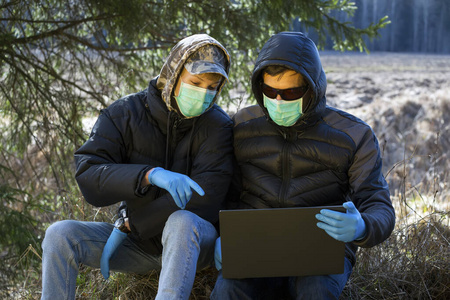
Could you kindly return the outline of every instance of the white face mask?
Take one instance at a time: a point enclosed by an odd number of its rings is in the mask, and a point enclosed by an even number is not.
[[[189,118],[201,115],[205,110],[209,108],[217,92],[217,91],[210,90],[198,87],[182,82],[181,83],[180,88],[179,95],[175,97],[178,106],[181,112],[184,116]]]
[[[290,101],[272,99],[263,94],[264,107],[266,107],[269,113],[271,119],[278,125],[288,127],[294,125],[300,117],[302,115],[303,97],[299,99],[295,100],[288,100]]]

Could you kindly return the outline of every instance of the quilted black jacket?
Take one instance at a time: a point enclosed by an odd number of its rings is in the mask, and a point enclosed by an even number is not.
[[[244,109],[235,115],[234,140],[235,153],[242,177],[241,195],[240,200],[242,208],[268,208],[317,206],[341,204],[346,201],[352,201],[360,212],[367,226],[367,235],[363,241],[346,244],[346,255],[354,265],[357,246],[370,247],[382,242],[391,234],[395,223],[395,213],[391,203],[388,186],[382,173],[382,163],[378,142],[372,130],[366,123],[345,112],[326,106],[326,79],[316,47],[312,41],[301,33],[284,32],[273,36],[262,49],[257,60],[252,77],[253,92],[258,104]],[[270,120],[267,110],[264,108],[260,86],[263,67],[274,64],[283,65],[301,73],[313,91],[310,105],[294,126],[288,127],[279,126]]]
[[[201,186],[206,194],[202,197],[195,192],[185,208],[214,224],[218,221],[218,211],[222,207],[232,174],[232,122],[228,115],[216,104],[199,117],[188,119],[180,118],[170,105],[171,92],[175,82],[176,72],[180,73],[185,60],[190,55],[180,55],[195,51],[199,47],[216,41],[206,39],[202,41],[196,40],[191,44],[183,44],[189,49],[176,49],[168,59],[159,77],[151,81],[147,89],[120,99],[102,111],[88,140],[75,154],[77,168],[76,179],[86,201],[96,206],[106,206],[123,201],[127,204],[131,229],[131,237],[147,252],[151,254],[161,253],[161,234],[165,223],[170,214],[179,209],[168,192],[155,186],[145,189],[139,186],[146,172],[155,166],[188,175]]]

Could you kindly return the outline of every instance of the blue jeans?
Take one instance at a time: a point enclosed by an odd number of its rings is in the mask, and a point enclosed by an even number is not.
[[[153,256],[143,252],[128,236],[118,248],[110,260],[110,269],[115,271],[145,274],[152,270],[160,270],[159,286],[156,299],[188,299],[194,282],[196,271],[212,265],[213,261],[215,241],[218,235],[213,225],[207,221],[188,211],[180,210],[173,213],[168,219],[165,225],[162,237],[163,250],[162,255]],[[47,230],[42,246],[43,250],[42,275],[42,299],[75,299],[76,281],[80,263],[95,268],[100,268],[100,260],[104,246],[113,229],[113,225],[108,223],[92,222],[85,222],[70,220],[53,223]]]
[[[349,260],[345,258],[345,268],[343,274],[319,276],[286,277],[264,278],[234,279],[226,279],[222,277],[222,272],[220,272],[213,291],[210,298],[214,300],[234,299],[245,300],[276,299],[338,299],[348,280],[352,271],[352,266]]]

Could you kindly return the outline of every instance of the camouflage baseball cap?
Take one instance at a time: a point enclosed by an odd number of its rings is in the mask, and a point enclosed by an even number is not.
[[[226,71],[226,67],[227,61],[225,55],[221,49],[213,45],[208,45],[200,48],[186,60],[186,62],[184,66],[188,72],[192,74],[213,73],[217,73],[223,75],[228,81],[228,76]]]

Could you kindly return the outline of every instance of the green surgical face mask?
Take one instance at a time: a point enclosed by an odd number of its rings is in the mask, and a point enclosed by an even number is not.
[[[201,115],[205,110],[209,108],[217,92],[218,91],[214,91],[198,87],[182,82],[181,82],[179,94],[175,99],[180,110],[183,115],[188,118],[195,117]]]
[[[263,95],[264,107],[266,107],[269,113],[271,119],[277,124],[281,126],[289,127],[296,123],[302,114],[302,108],[303,98],[287,101],[283,100],[279,100],[268,98],[264,93]]]

